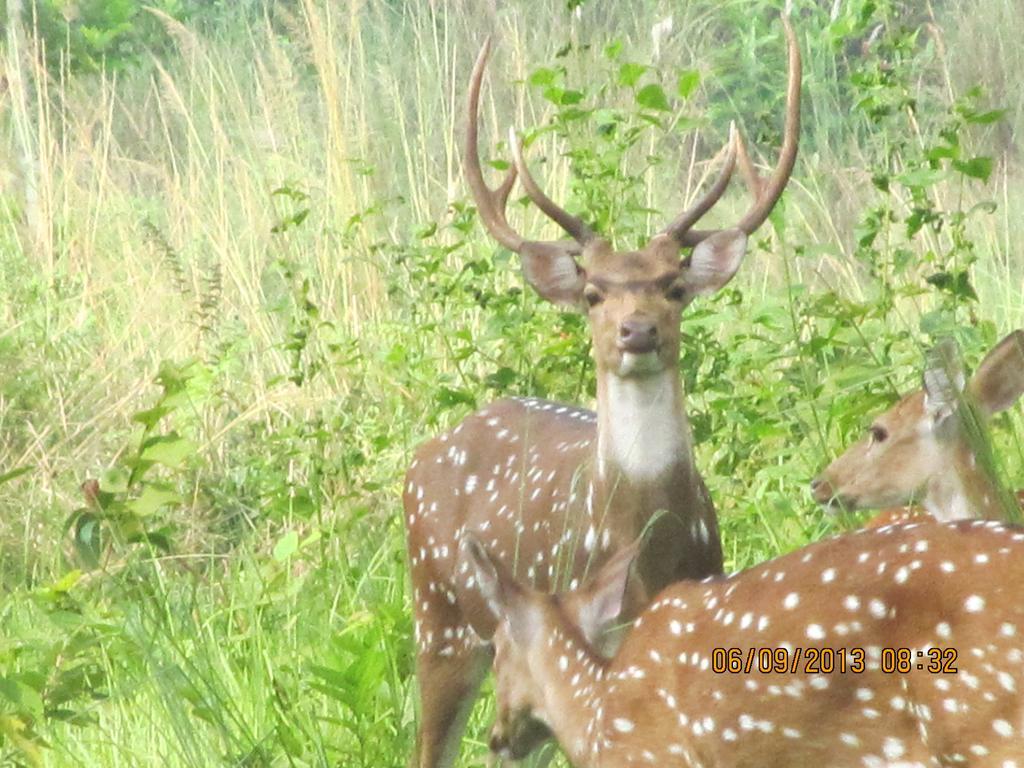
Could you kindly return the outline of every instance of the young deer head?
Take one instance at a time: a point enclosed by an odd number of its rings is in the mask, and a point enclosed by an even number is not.
[[[658,764],[709,768],[826,765],[838,768],[898,766],[1020,766],[1024,728],[1024,609],[1015,587],[1024,579],[1024,530],[997,522],[965,521],[864,530],[820,542],[732,576],[670,585],[638,618],[611,661],[596,652],[588,637],[594,631],[564,609],[564,597],[551,596],[516,582],[478,541],[466,543],[486,603],[501,621],[495,640],[499,722],[522,721],[528,714],[546,723],[576,768],[614,768]],[[628,570],[619,563],[590,591],[588,619],[608,622],[621,605]]]
[[[506,617],[509,627],[517,626],[516,638],[501,630],[496,633],[494,666],[497,679],[497,712],[490,739],[490,750],[504,759],[518,760],[527,756],[530,747],[551,735],[545,723],[551,722],[534,695],[535,682],[521,665],[523,658],[517,652],[516,639],[529,645],[532,629],[543,623],[539,611],[553,611],[557,616],[556,621],[575,628],[587,645],[603,655],[609,655],[606,640],[610,629],[617,623],[622,611],[628,578],[641,544],[641,539],[620,550],[583,588],[553,596],[539,603],[531,597],[533,591],[529,587],[519,584],[505,567],[490,555],[477,537],[470,534],[462,541],[477,576],[479,587],[496,618]]]
[[[1006,498],[993,474],[983,422],[989,416],[1012,406],[1024,391],[1024,330],[1011,333],[992,349],[968,383],[954,342],[943,342],[930,352],[921,390],[908,395],[872,422],[867,435],[837,458],[811,483],[815,499],[823,504],[840,505],[848,509],[865,509],[904,505],[916,500],[939,521],[976,517],[997,519],[1015,515],[1016,503]]]
[[[714,507],[694,463],[692,439],[678,372],[680,312],[696,296],[715,292],[731,279],[743,258],[747,236],[763,223],[784,189],[795,162],[799,125],[800,59],[795,36],[787,20],[789,75],[783,144],[776,168],[764,181],[754,171],[737,132],[732,130],[722,169],[706,193],[639,251],[617,251],[581,220],[559,207],[542,192],[526,166],[519,143],[513,138],[513,166],[501,185],[492,191],[484,181],[477,144],[478,101],[490,45],[483,46],[469,84],[464,170],[482,221],[494,239],[520,256],[524,277],[545,299],[587,312],[597,366],[597,413],[533,398],[506,398],[468,416],[455,428],[420,447],[408,471],[403,499],[413,591],[421,710],[414,766],[440,768],[452,765],[469,709],[490,661],[495,621],[475,586],[473,573],[461,542],[467,532],[480,536],[500,564],[546,593],[576,587],[650,526],[651,542],[637,562],[638,578],[632,582],[624,613],[631,618],[659,588],[677,579],[721,573],[722,555]],[[510,226],[504,210],[517,177],[533,202],[573,238],[558,242],[527,240]],[[694,226],[722,196],[737,164],[745,175],[755,201],[732,228],[698,231]],[[546,732],[523,721],[496,730],[496,742],[511,754],[525,754]]]

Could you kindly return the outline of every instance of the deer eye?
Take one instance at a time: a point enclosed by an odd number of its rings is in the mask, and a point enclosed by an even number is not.
[[[676,284],[670,287],[666,292],[666,297],[672,301],[683,301],[686,294],[686,289],[684,285]]]
[[[873,443],[882,443],[888,438],[889,434],[885,428],[879,425],[872,425],[869,429],[870,436]]]
[[[595,288],[589,287],[584,292],[584,298],[588,305],[588,306],[593,307],[601,303],[604,299],[603,294]]]

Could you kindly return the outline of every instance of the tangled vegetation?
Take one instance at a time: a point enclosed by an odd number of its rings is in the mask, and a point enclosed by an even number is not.
[[[400,479],[414,446],[492,398],[523,393],[588,404],[594,384],[584,320],[543,303],[524,286],[515,258],[488,240],[461,179],[460,148],[464,85],[481,39],[495,29],[495,54],[484,105],[485,155],[499,171],[508,162],[505,129],[517,125],[548,190],[623,246],[639,243],[714,171],[711,158],[734,119],[768,167],[778,146],[785,67],[778,3],[765,0],[536,0],[421,2],[390,0],[105,1],[23,0],[6,27],[0,107],[0,743],[0,765],[400,766],[410,753],[414,718],[411,625],[400,506]],[[923,350],[943,336],[959,340],[972,366],[999,337],[1024,323],[1019,216],[1024,167],[1016,137],[1023,125],[1021,17],[1011,0],[793,0],[793,14],[805,60],[803,134],[794,180],[729,287],[685,314],[682,369],[701,467],[720,513],[728,568],[741,568],[858,523],[858,518],[829,518],[812,503],[806,482],[883,407],[919,381]],[[1024,478],[1020,414],[1012,411],[993,424],[1002,471],[1011,484]],[[488,702],[475,713],[461,764],[480,764]],[[511,205],[520,229],[541,235],[551,227],[521,200]],[[712,217],[726,220],[747,203],[739,183]]]

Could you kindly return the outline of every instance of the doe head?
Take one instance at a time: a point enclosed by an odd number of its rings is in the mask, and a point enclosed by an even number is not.
[[[854,510],[904,505],[922,498],[928,485],[937,474],[950,471],[954,463],[974,454],[976,440],[984,435],[978,431],[988,417],[1013,405],[1024,391],[1024,331],[1017,330],[1007,336],[989,352],[972,378],[967,380],[957,345],[951,339],[941,342],[929,352],[921,389],[905,396],[891,408],[873,420],[866,435],[833,461],[810,485],[818,503]]]

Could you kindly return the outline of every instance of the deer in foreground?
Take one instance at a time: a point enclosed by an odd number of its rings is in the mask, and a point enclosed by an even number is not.
[[[890,507],[868,523],[868,527],[932,518],[942,521],[970,518],[1012,519],[1017,511],[1017,498],[1008,498],[994,474],[983,423],[989,417],[1012,406],[1024,392],[1024,331],[1018,330],[1005,337],[987,355],[968,383],[954,341],[943,342],[932,351],[923,377],[923,388],[906,396],[873,421],[866,436],[833,461],[810,486],[817,502],[850,510]],[[924,509],[896,506],[918,502]]]
[[[490,665],[495,621],[479,594],[459,541],[470,530],[485,540],[497,559],[542,591],[556,591],[578,586],[590,572],[651,526],[650,544],[638,561],[639,576],[625,611],[634,614],[650,595],[672,580],[721,573],[722,553],[714,508],[694,462],[692,440],[679,373],[681,311],[696,297],[716,292],[734,276],[745,252],[747,236],[761,226],[780,197],[792,172],[798,147],[801,65],[795,34],[784,19],[789,55],[785,126],[780,158],[769,178],[759,178],[733,130],[722,168],[709,190],[638,251],[617,251],[580,219],[558,206],[540,189],[526,165],[520,145],[513,140],[514,165],[496,190],[484,182],[477,146],[478,100],[490,43],[482,48],[470,79],[464,156],[466,177],[485,227],[497,242],[520,256],[525,280],[546,300],[586,312],[592,337],[597,379],[597,412],[532,398],[507,398],[472,414],[450,431],[420,446],[406,476],[403,500],[414,601],[417,673],[421,707],[414,765],[427,768],[451,765],[479,685]],[[532,201],[572,238],[556,242],[527,240],[510,226],[504,209],[517,176]],[[700,230],[693,227],[723,195],[738,159],[755,200],[732,229]],[[525,754],[545,736],[542,730],[527,729],[514,736],[514,751]]]
[[[1024,529],[993,521],[961,521],[863,530],[823,541],[736,574],[671,585],[637,618],[616,655],[609,661],[587,639],[599,623],[611,621],[621,607],[629,569],[615,559],[590,600],[589,627],[570,620],[559,595],[547,595],[517,581],[477,538],[464,543],[480,589],[499,626],[495,636],[499,727],[512,728],[519,717],[537,717],[548,725],[575,768],[610,768],[651,765],[735,768],[933,766],[1012,767],[1024,765],[1024,605],[1018,595],[1024,577]]]

